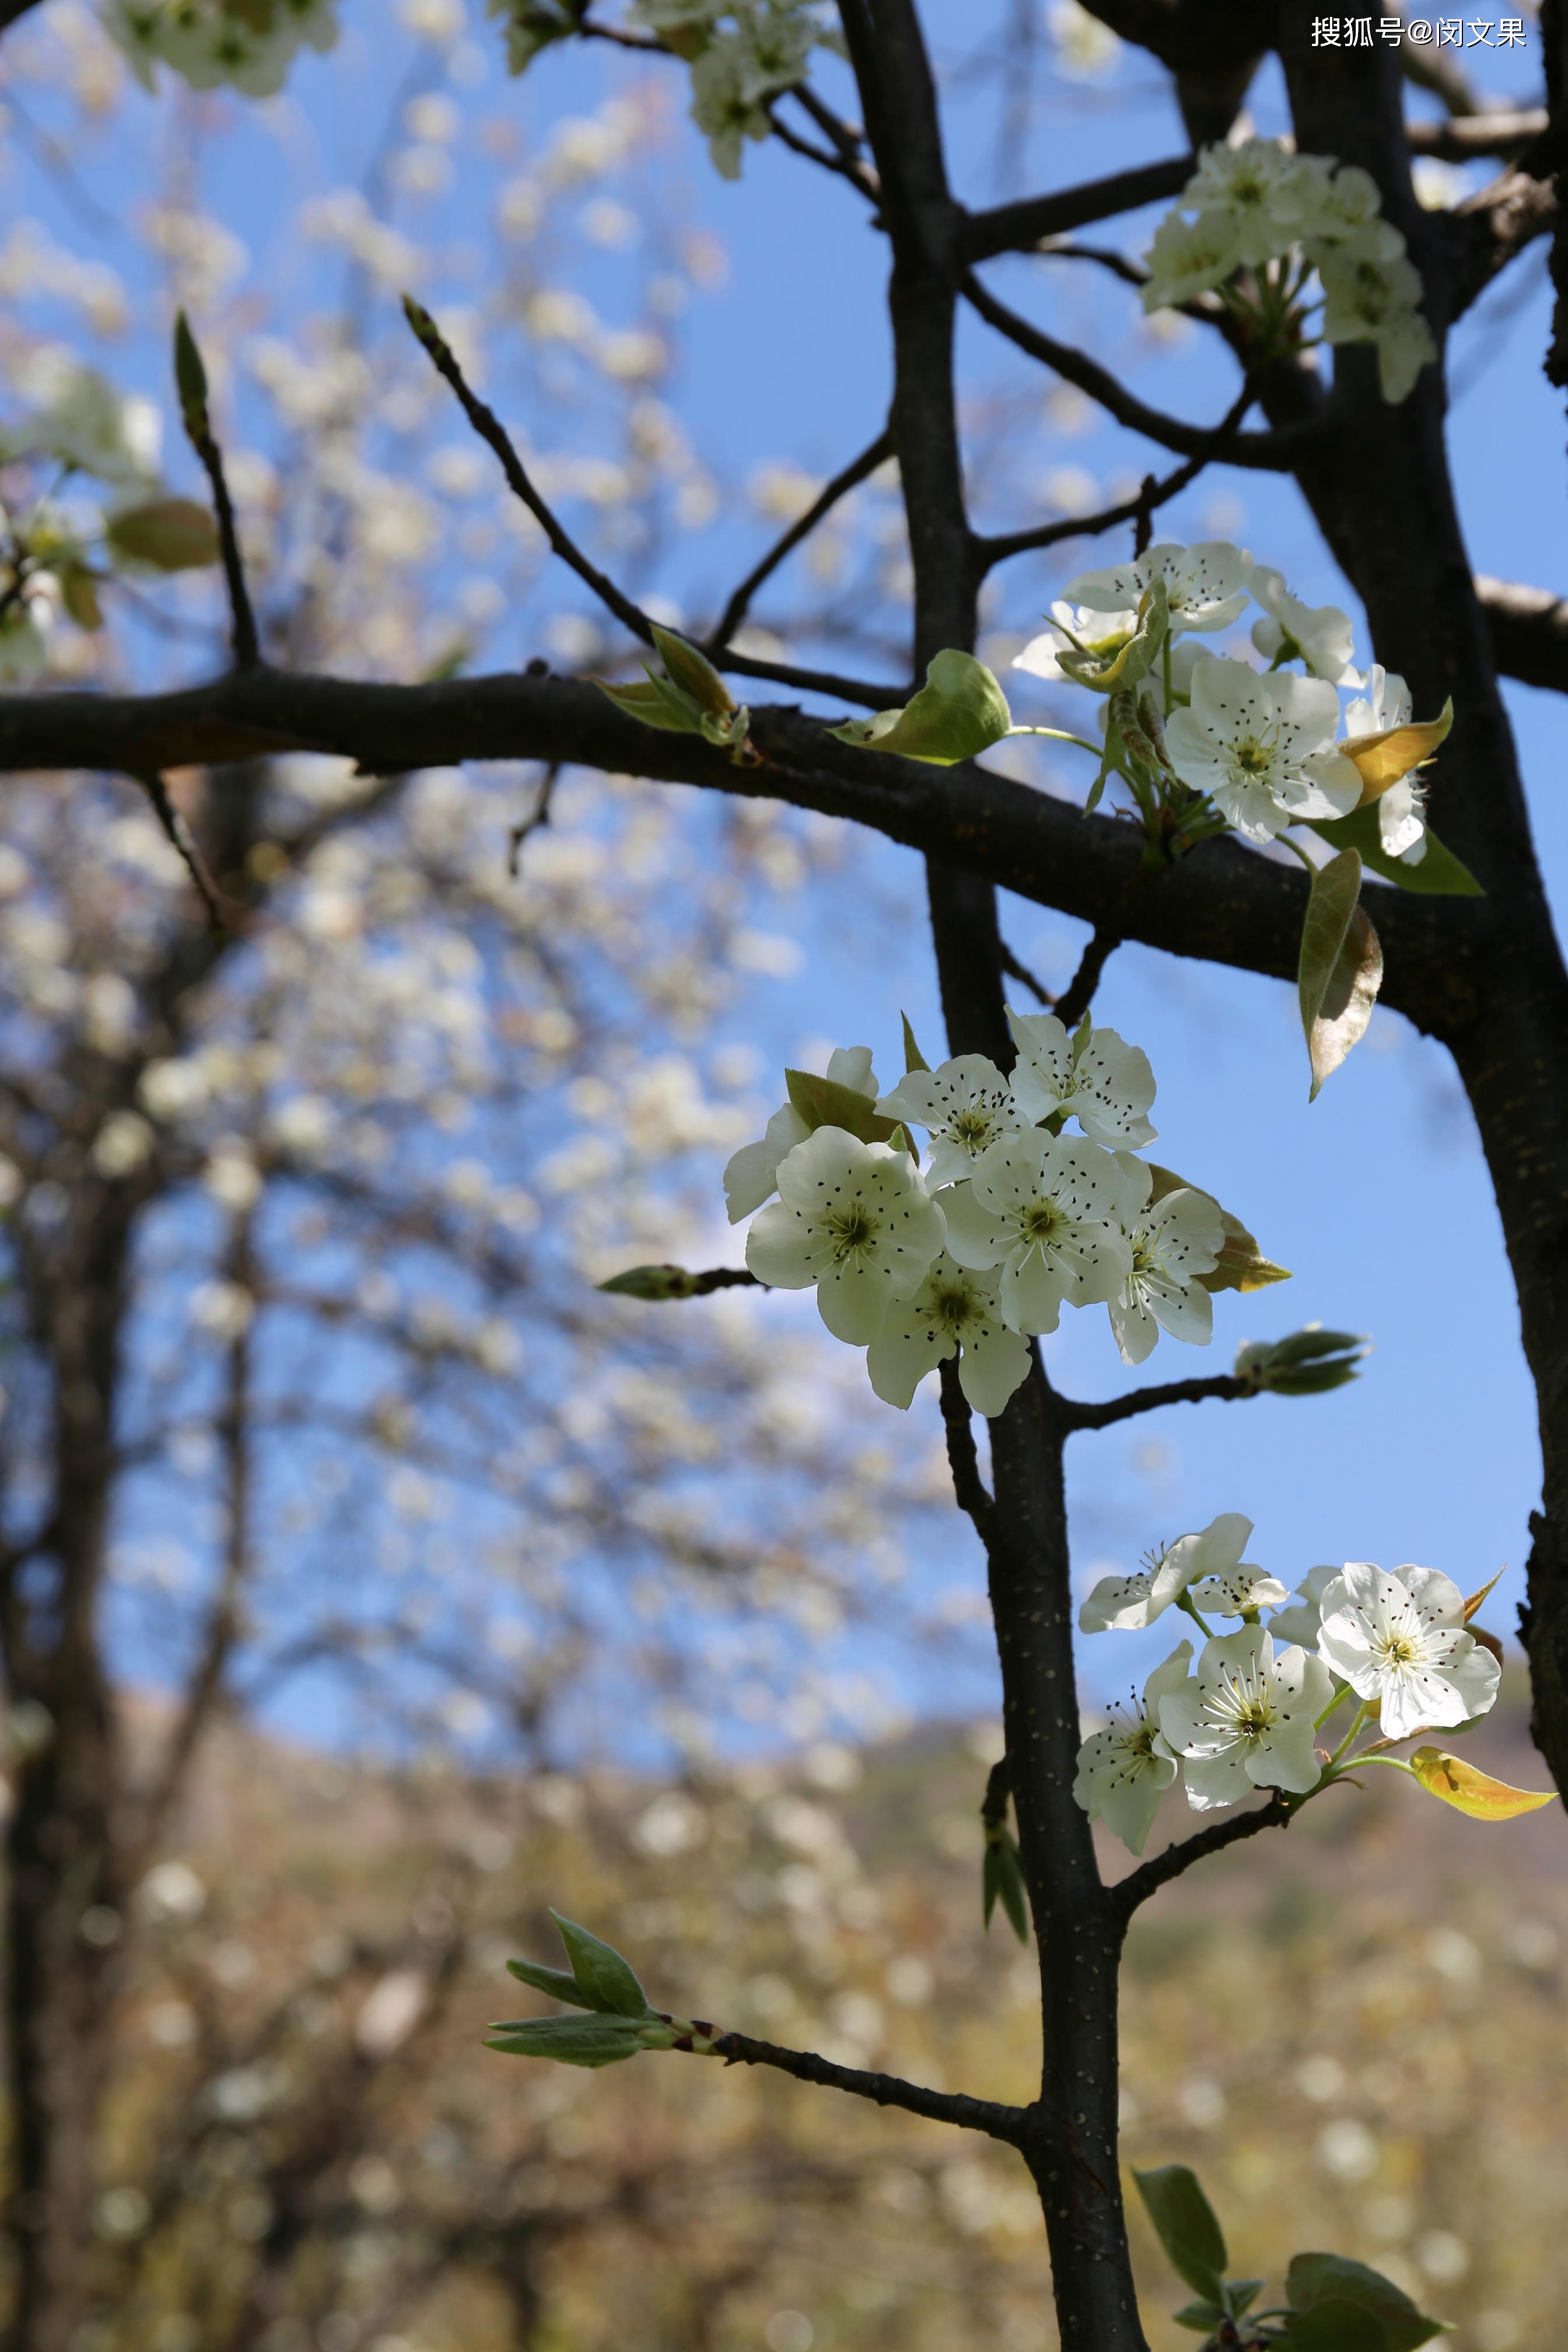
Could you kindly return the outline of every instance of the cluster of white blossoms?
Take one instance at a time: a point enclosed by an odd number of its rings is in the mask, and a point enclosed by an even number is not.
[[[689,67],[692,91],[691,118],[708,140],[711,159],[722,177],[739,178],[744,142],[763,141],[771,129],[768,103],[805,79],[811,50],[819,45],[841,48],[841,38],[822,0],[632,0],[627,25],[650,35]],[[488,0],[489,13],[505,21],[509,68],[521,73],[542,49],[571,37],[579,29],[583,10],[573,0]]]
[[[1413,1564],[1388,1572],[1362,1561],[1312,1570],[1294,1603],[1282,1581],[1243,1558],[1253,1524],[1239,1514],[1222,1514],[1207,1528],[1158,1551],[1138,1574],[1102,1579],[1080,1607],[1082,1632],[1142,1629],[1174,1605],[1193,1619],[1205,1639],[1194,1667],[1192,1642],[1185,1641],[1082,1747],[1074,1793],[1079,1805],[1141,1854],[1162,1795],[1182,1775],[1191,1807],[1201,1811],[1235,1803],[1260,1788],[1302,1799],[1365,1759],[1348,1753],[1356,1733],[1375,1717],[1380,1744],[1404,1742],[1428,1729],[1458,1729],[1488,1712],[1498,1696],[1500,1660],[1464,1628],[1472,1607],[1448,1578]],[[1337,1707],[1352,1697],[1361,1703],[1337,1748],[1320,1747],[1319,1732]],[[1209,1617],[1238,1619],[1237,1630],[1212,1634]]]
[[[306,45],[322,53],[334,47],[339,31],[335,0],[110,0],[103,19],[145,88],[155,88],[154,65],[166,64],[198,90],[228,85],[251,97],[268,97],[280,89],[300,49]]]
[[[1204,149],[1198,169],[1156,233],[1147,258],[1150,274],[1142,296],[1146,311],[1183,304],[1200,293],[1216,291],[1247,317],[1263,341],[1279,348],[1300,347],[1309,283],[1315,276],[1321,299],[1321,340],[1331,343],[1371,342],[1376,349],[1383,395],[1390,403],[1403,402],[1436,351],[1420,308],[1422,284],[1399,230],[1382,216],[1380,193],[1370,173],[1325,156],[1296,155],[1277,140],[1254,137]],[[1234,283],[1242,269],[1257,274],[1247,287]]]
[[[1014,667],[1042,678],[1077,683],[1101,693],[1120,655],[1147,629],[1151,584],[1163,589],[1166,632],[1140,674],[1139,719],[1153,736],[1171,773],[1249,841],[1267,843],[1292,824],[1331,822],[1374,801],[1384,853],[1415,866],[1427,849],[1423,785],[1415,765],[1385,782],[1382,771],[1364,776],[1358,761],[1412,720],[1411,698],[1404,679],[1374,665],[1364,677],[1352,666],[1353,629],[1349,616],[1334,605],[1309,606],[1290,592],[1282,575],[1230,542],[1161,543],[1126,562],[1076,576],[1052,608],[1051,625],[1016,657]],[[1251,646],[1270,667],[1216,654],[1201,641],[1238,623],[1250,603],[1260,608],[1251,630]],[[1342,716],[1338,689],[1363,688]]]
[[[823,1322],[845,1343],[867,1348],[870,1385],[885,1401],[907,1409],[921,1379],[956,1353],[961,1388],[974,1411],[995,1416],[1028,1373],[1028,1338],[1056,1330],[1063,1305],[1105,1304],[1124,1361],[1142,1362],[1163,1330],[1197,1345],[1212,1339],[1212,1300],[1206,1285],[1226,1240],[1217,1202],[1136,1156],[1156,1136],[1148,1116],[1156,1087],[1146,1055],[1086,1018],[1072,1035],[1055,1015],[1008,1013],[1018,1057],[1009,1078],[984,1055],[961,1055],[934,1069],[914,1066],[889,1093],[879,1094],[868,1048],[839,1049],[824,1081],[791,1077],[791,1099],[771,1118],[764,1137],[731,1158],[724,1178],[731,1223],[752,1216],[745,1259],[757,1279],[778,1288],[815,1288]],[[912,1127],[926,1130],[930,1150],[923,1170],[909,1139]],[[1070,1118],[1081,1133],[1062,1137]]]

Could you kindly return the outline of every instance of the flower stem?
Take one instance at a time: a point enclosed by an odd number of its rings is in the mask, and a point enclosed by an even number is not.
[[[1101,756],[1101,748],[1078,735],[1047,726],[1013,726],[1009,730],[1008,740],[1014,737],[1026,735],[1046,737],[1076,745],[1086,750],[1098,759]]]

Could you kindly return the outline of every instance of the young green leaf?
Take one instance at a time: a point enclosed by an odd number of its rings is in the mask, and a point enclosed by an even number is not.
[[[1298,2352],[1394,2352],[1387,2328],[1375,2312],[1339,2296],[1332,2296],[1307,2310],[1292,2312],[1287,2321],[1282,2341]]]
[[[873,1099],[827,1077],[787,1068],[784,1074],[787,1092],[791,1105],[813,1133],[821,1126],[837,1126],[865,1142],[893,1140],[900,1131],[899,1123],[878,1115]]]
[[[1368,2266],[1346,2257],[1322,2252],[1305,2252],[1293,2257],[1287,2275],[1286,2293],[1293,2315],[1289,2342],[1313,2342],[1328,2352],[1342,2340],[1323,2335],[1299,2337],[1294,2331],[1294,2314],[1319,2312],[1333,2302],[1370,2315],[1380,2323],[1389,2352],[1413,2352],[1436,2336],[1449,2332],[1448,2326],[1422,2314],[1400,2287]]]
[[[1310,1100],[1363,1034],[1384,975],[1381,950],[1370,920],[1358,904],[1363,867],[1359,853],[1347,848],[1315,872],[1302,933],[1299,968],[1299,998],[1311,1067]]]
[[[486,2046],[506,2054],[546,2058],[569,2064],[595,2069],[636,2056],[641,2045],[636,2022],[628,2017],[600,2016],[589,2018],[552,2017],[495,2031],[487,2040]]]
[[[702,735],[702,711],[691,698],[650,674],[646,680],[619,684],[598,679],[592,681],[616,707],[639,722],[658,730]]]
[[[1234,1366],[1237,1376],[1250,1378],[1260,1391],[1296,1396],[1326,1392],[1358,1377],[1358,1368],[1370,1344],[1364,1337],[1310,1327],[1275,1343],[1257,1342],[1246,1344],[1238,1350]]]
[[[1342,818],[1313,822],[1312,829],[1333,849],[1353,848],[1360,854],[1364,866],[1405,891],[1417,894],[1472,896],[1484,895],[1479,883],[1458,858],[1427,827],[1426,853],[1417,863],[1408,864],[1383,850],[1379,814],[1373,804],[1363,804]]]
[[[1176,1189],[1189,1189],[1212,1202],[1220,1218],[1225,1239],[1215,1268],[1198,1278],[1212,1294],[1233,1288],[1245,1294],[1292,1277],[1289,1271],[1264,1256],[1255,1237],[1238,1220],[1202,1187],[1189,1186],[1187,1180],[1156,1163],[1150,1162],[1152,1182],[1150,1197],[1151,1206]]]
[[[1147,2171],[1134,2170],[1133,2178],[1163,2248],[1180,2277],[1202,2298],[1223,2305],[1226,2250],[1220,2225],[1194,2171],[1182,2165],[1171,2165]]]
[[[1539,1792],[1521,1790],[1494,1779],[1459,1759],[1428,1745],[1415,1750],[1409,1760],[1413,1775],[1429,1793],[1470,1817],[1489,1821],[1510,1820],[1538,1810],[1553,1801],[1556,1791]]]
[[[205,438],[209,431],[207,410],[207,379],[204,362],[183,308],[176,314],[174,336],[174,369],[185,431],[194,442]]]
[[[1028,1937],[1026,1889],[1017,1847],[1010,1835],[1005,1832],[987,1839],[983,1865],[983,1903],[984,1923],[988,1931],[994,1909],[998,1900],[1020,1943],[1026,1945]]]
[[[649,2014],[649,2005],[635,1972],[618,1952],[585,1929],[552,1911],[572,1965],[573,1974],[589,2005],[597,2011],[638,2020]]]
[[[1219,2305],[1200,2298],[1184,2305],[1171,2315],[1176,2325],[1198,2334],[1211,2335],[1227,2315]]]
[[[655,641],[670,680],[704,711],[717,715],[729,715],[737,707],[721,676],[697,648],[677,635],[656,625],[652,627]]]
[[[921,1053],[915,1037],[908,1017],[905,1013],[901,1018],[902,1022],[906,1075],[915,1072],[927,1071],[931,1066]]]
[[[170,498],[153,500],[111,515],[105,527],[105,540],[116,559],[146,564],[163,572],[201,568],[218,561],[219,541],[211,514],[205,506],[186,499]]]
[[[522,1959],[510,1959],[505,1964],[510,1974],[531,1989],[574,2006],[586,2009],[595,2006],[584,1994],[574,1977],[567,1972]],[[502,2025],[493,2029],[498,2032],[511,2031],[513,2027]]]
[[[835,738],[858,748],[869,748],[935,764],[952,764],[972,758],[1004,738],[1012,730],[1011,711],[999,684],[987,667],[967,653],[948,649],[939,653],[927,667],[927,681],[908,704],[828,730]]]

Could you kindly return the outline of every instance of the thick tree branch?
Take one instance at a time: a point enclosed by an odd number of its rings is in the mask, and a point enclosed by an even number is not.
[[[962,230],[963,257],[971,264],[1005,252],[1028,250],[1051,237],[1179,194],[1196,167],[1196,156],[1188,153],[1074,186],[973,213],[966,215]]]
[[[1405,132],[1412,152],[1458,163],[1485,157],[1517,158],[1546,135],[1548,120],[1546,109],[1526,109],[1503,112],[1480,113],[1437,121],[1410,121]]]
[[[868,478],[890,455],[892,443],[887,427],[826,485],[803,514],[785,530],[732,593],[707,643],[709,651],[726,646],[744,619],[756,592],[849,491]]]
[[[1433,224],[1447,249],[1449,278],[1447,310],[1450,323],[1463,315],[1514,260],[1539,238],[1554,233],[1560,215],[1554,181],[1520,169],[1507,173],[1450,213],[1438,215]]]
[[[1489,627],[1497,665],[1502,674],[1527,684],[1568,693],[1568,599],[1548,591],[1503,581],[1488,575],[1476,575],[1475,590]]]
[[[1236,1401],[1262,1393],[1254,1381],[1236,1375],[1215,1375],[1143,1388],[1121,1398],[1094,1402],[1062,1400],[1062,1412],[1072,1431],[1104,1429],[1124,1420],[1173,1404],[1213,1400]]]
[[[875,2104],[973,2131],[1017,2147],[1025,2136],[1028,2111],[999,2103],[929,2089],[887,2074],[837,2065],[814,2053],[795,2051],[736,2032],[726,2032],[715,2038],[706,2053],[722,2058],[727,2064],[766,2065],[807,2084],[834,2088]]]
[[[1155,1854],[1108,1890],[1108,1901],[1125,1924],[1152,1895],[1179,1877],[1198,1862],[1271,1828],[1287,1826],[1291,1815],[1289,1810],[1277,1793],[1261,1808],[1244,1813],[1235,1813]]]

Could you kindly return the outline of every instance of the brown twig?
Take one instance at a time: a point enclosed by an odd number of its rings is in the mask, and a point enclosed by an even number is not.
[[[165,835],[180,857],[205,908],[215,930],[226,929],[222,897],[188,823],[175,807],[161,772],[135,773],[134,780],[144,790]]]
[[[1074,977],[1053,1006],[1057,1015],[1069,1030],[1076,1028],[1089,1008],[1110,954],[1122,943],[1120,933],[1097,927],[1086,947]]]
[[[1016,2147],[1026,2129],[1027,2111],[997,2102],[932,2090],[888,2074],[836,2064],[812,2053],[798,2052],[736,2032],[727,2032],[713,2040],[709,2053],[732,2063],[772,2067],[803,2082],[837,2089],[878,2105],[981,2133]]]
[[[552,796],[562,766],[559,761],[548,765],[538,787],[533,808],[510,829],[508,840],[508,877],[514,880],[519,877],[522,846],[527,838],[535,831],[550,824]]]
[[[891,454],[891,437],[885,426],[878,437],[827,482],[805,512],[786,530],[731,593],[707,643],[709,651],[724,648],[743,620],[757,590],[851,489],[866,479]]]
[[[1175,1843],[1151,1858],[1107,1890],[1107,1902],[1124,1922],[1159,1889],[1183,1874],[1196,1863],[1268,1829],[1287,1826],[1291,1817],[1289,1809],[1276,1792],[1264,1806],[1255,1811],[1234,1815]]]
[[[1061,1410],[1070,1430],[1100,1430],[1125,1420],[1173,1404],[1215,1400],[1230,1402],[1250,1398],[1262,1392],[1255,1381],[1238,1375],[1218,1375],[1142,1388],[1124,1397],[1094,1402],[1062,1400]]]

